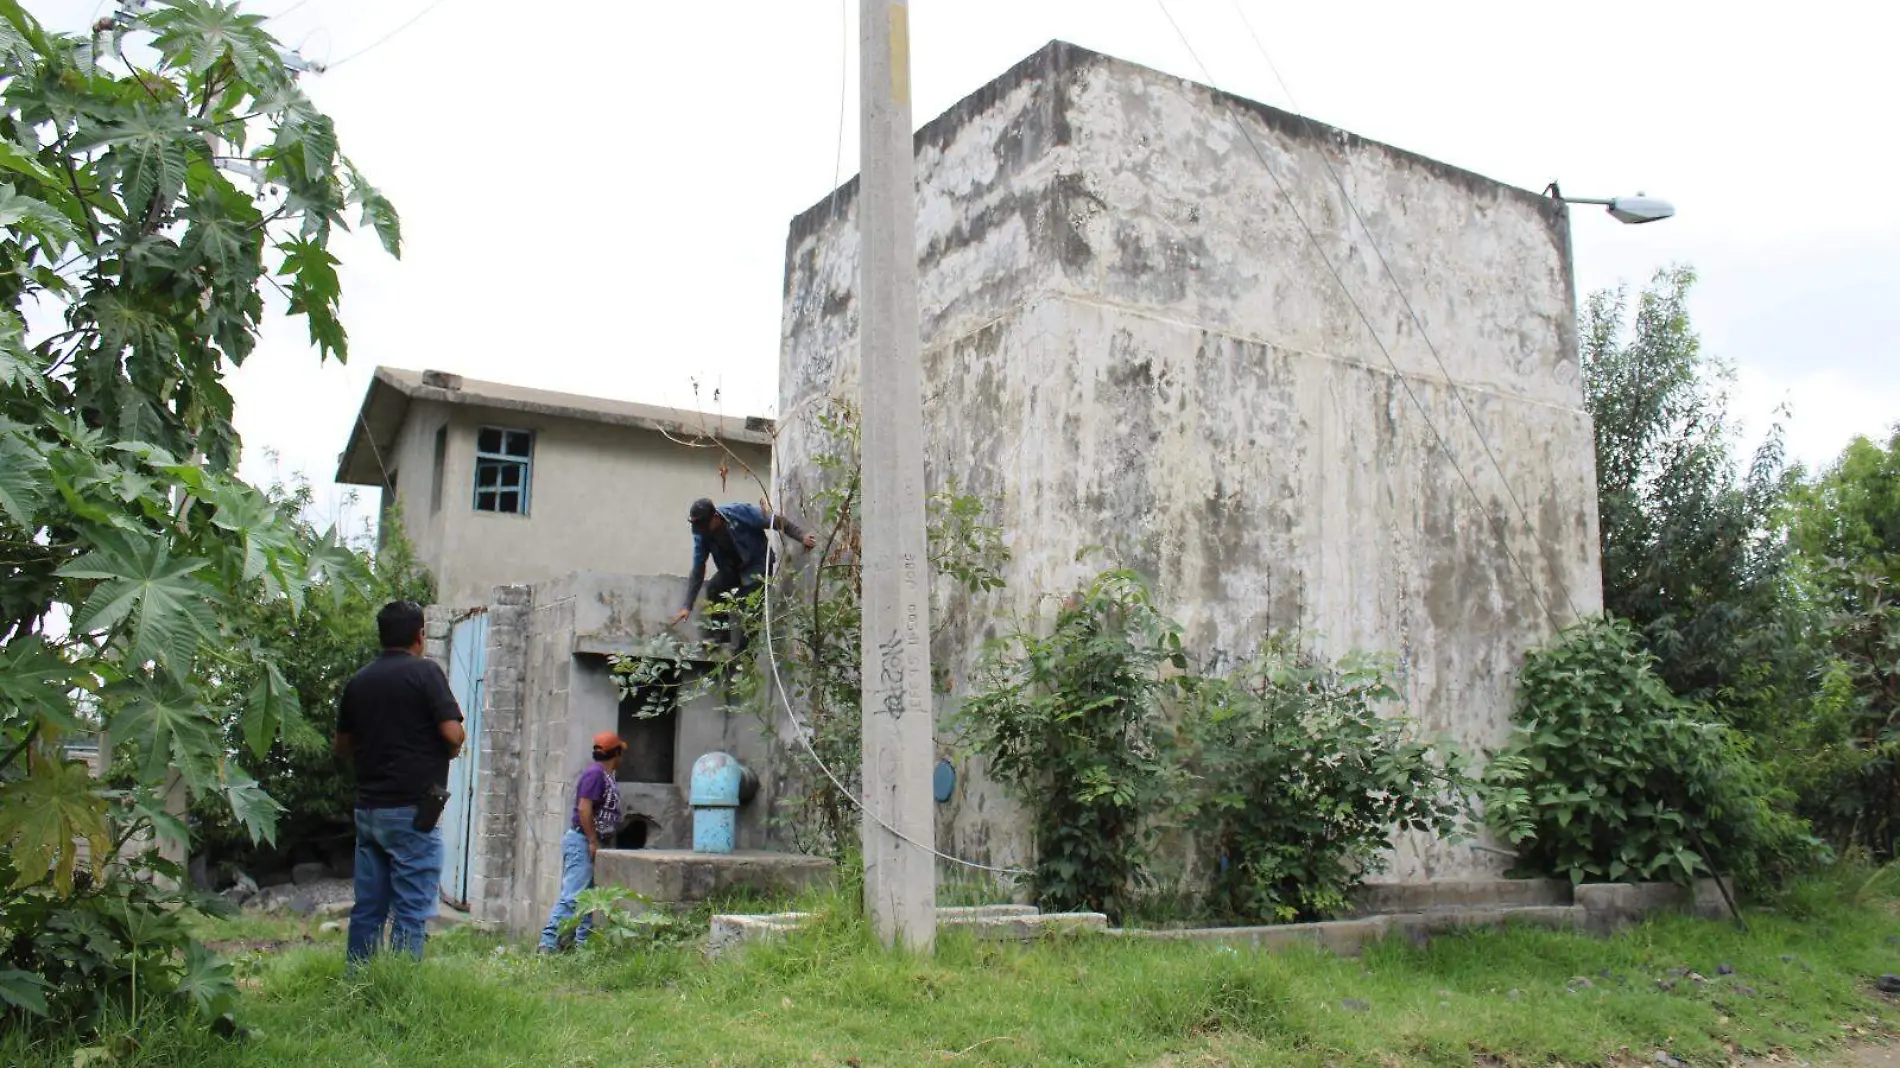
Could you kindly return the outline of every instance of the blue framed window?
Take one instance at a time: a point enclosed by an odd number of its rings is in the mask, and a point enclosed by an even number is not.
[[[485,427],[478,430],[474,486],[474,508],[478,511],[524,515],[528,514],[531,486],[533,435],[531,431]]]

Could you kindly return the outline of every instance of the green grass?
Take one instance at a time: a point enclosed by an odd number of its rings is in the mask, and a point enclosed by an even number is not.
[[[1834,885],[1814,884],[1751,916],[1748,935],[1727,924],[1666,918],[1609,940],[1524,929],[1442,938],[1423,948],[1386,944],[1353,961],[1311,953],[1257,954],[1202,946],[1081,939],[1032,946],[981,945],[947,936],[931,960],[884,953],[848,918],[731,961],[706,963],[693,948],[616,956],[533,957],[523,946],[460,930],[433,940],[427,962],[381,961],[354,980],[344,978],[340,937],[253,924],[240,938],[286,939],[286,947],[245,957],[245,1021],[257,1030],[246,1042],[223,1042],[189,1027],[145,1025],[119,1048],[121,1065],[582,1066],[639,1065],[1300,1065],[1653,1063],[1658,1049],[1698,1064],[1781,1049],[1823,1055],[1855,1037],[1887,1035],[1900,1013],[1869,987],[1873,976],[1900,969],[1900,920],[1889,900],[1852,904]],[[0,1064],[70,1066],[73,1042],[0,1036]],[[1707,979],[1678,976],[1669,990],[1658,984],[1685,968]]]

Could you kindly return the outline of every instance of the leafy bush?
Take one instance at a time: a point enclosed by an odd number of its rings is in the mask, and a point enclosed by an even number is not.
[[[49,32],[15,0],[0,0],[0,214],[0,502],[0,816],[0,852],[11,869],[0,893],[0,928],[6,940],[9,1026],[39,991],[49,1014],[87,1016],[124,996],[135,1011],[162,992],[217,1009],[213,959],[178,930],[172,906],[119,865],[118,846],[140,838],[188,848],[191,828],[166,807],[178,794],[220,806],[255,840],[270,840],[278,807],[242,765],[298,737],[301,704],[267,640],[238,608],[247,598],[268,598],[294,617],[321,586],[358,583],[357,559],[334,537],[295,527],[279,502],[235,476],[240,447],[224,373],[252,356],[268,310],[259,288],[271,276],[321,356],[348,356],[332,237],[354,206],[393,255],[401,242],[396,211],[341,153],[332,122],[309,101],[261,18],[206,0],[127,6],[83,36]],[[120,790],[63,756],[64,739],[104,731],[130,779]],[[90,873],[77,871],[77,842],[87,842]],[[240,693],[218,688],[241,673],[251,685]],[[225,733],[235,719],[242,748]]]
[[[1790,724],[1776,761],[1800,799],[1799,808],[1832,843],[1886,860],[1900,854],[1900,736],[1893,728],[1900,711],[1900,608],[1894,593],[1900,581],[1900,433],[1898,429],[1884,445],[1864,438],[1852,442],[1832,465],[1796,489],[1792,502],[1789,534],[1800,550],[1800,588],[1820,617],[1813,638],[1827,658],[1809,714]]]
[[[136,1022],[157,1007],[192,1012],[229,1030],[237,991],[230,964],[192,939],[184,921],[190,913],[223,914],[229,907],[216,897],[159,889],[152,876],[182,878],[183,872],[149,856],[120,869],[111,880],[95,881],[82,873],[72,893],[62,896],[44,886],[0,890],[0,1022],[28,1016],[94,1030],[110,1019]],[[0,883],[11,888],[16,875],[5,853],[0,853]]]
[[[599,952],[672,946],[693,939],[698,932],[670,913],[654,907],[649,899],[625,887],[589,887],[577,896],[575,913],[564,922],[558,933],[563,943],[573,940],[583,919],[592,915],[589,938],[578,947],[584,951]]]
[[[1232,677],[1196,679],[1195,714],[1189,717],[1197,800],[1191,822],[1199,850],[1214,869],[1205,907],[1223,919],[1240,921],[1320,919],[1346,908],[1351,890],[1380,868],[1394,832],[1412,829],[1455,839],[1463,833],[1472,788],[1465,757],[1456,747],[1419,742],[1408,719],[1380,715],[1380,709],[1399,698],[1383,661],[1355,653],[1332,665],[1275,637]]]
[[[1798,819],[1781,810],[1761,766],[1753,760],[1742,735],[1668,691],[1633,628],[1617,619],[1597,618],[1574,625],[1528,657],[1520,677],[1513,741],[1485,769],[1484,796],[1489,823],[1518,847],[1520,873],[1599,881],[1689,881],[1715,869],[1756,881],[1811,859],[1816,844]]]
[[[258,844],[224,806],[202,800],[193,806],[197,849],[215,863],[248,868],[283,867],[302,859],[315,859],[353,842],[354,767],[333,757],[328,743],[335,730],[336,703],[345,681],[380,652],[374,617],[384,603],[402,598],[432,604],[432,584],[403,533],[399,510],[393,503],[384,513],[376,552],[351,547],[360,583],[326,583],[313,590],[301,610],[255,589],[231,607],[230,615],[272,657],[303,712],[251,767],[261,788],[282,806],[274,843]],[[211,707],[242,709],[242,697],[258,685],[264,671],[256,662],[224,666],[206,683]],[[307,481],[299,478],[271,490],[296,528],[316,537],[304,516],[312,498]],[[247,744],[247,721],[232,711],[221,718],[226,747],[236,752]]]
[[[1042,905],[1054,909],[1086,908],[1120,916],[1129,905],[1128,891],[1152,848],[1149,814],[1169,793],[1176,766],[1163,699],[1178,687],[1164,673],[1187,668],[1178,628],[1158,611],[1138,575],[1111,569],[1063,603],[1047,636],[1020,630],[986,649],[980,672],[985,688],[965,702],[959,718],[969,745],[987,758],[988,771],[1030,806],[1038,853],[1032,883]]]

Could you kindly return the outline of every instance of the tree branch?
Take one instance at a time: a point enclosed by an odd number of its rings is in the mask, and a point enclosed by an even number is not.
[[[17,745],[4,758],[0,758],[0,771],[4,771],[27,750],[36,739],[40,730],[40,724],[36,721],[28,729],[26,734]]]

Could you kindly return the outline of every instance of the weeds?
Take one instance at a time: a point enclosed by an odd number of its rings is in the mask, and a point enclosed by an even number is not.
[[[1273,954],[1098,938],[1025,945],[983,943],[946,931],[931,958],[881,951],[849,898],[812,899],[797,906],[819,918],[792,938],[709,963],[693,942],[538,958],[522,945],[469,930],[433,940],[424,963],[380,958],[353,979],[344,978],[340,936],[286,933],[288,948],[244,966],[242,1017],[256,1029],[245,1040],[218,1040],[196,1027],[147,1016],[135,1033],[106,1029],[97,1066],[451,1064],[459,1068],[512,1065],[720,1064],[729,1068],[794,1064],[1141,1065],[1202,1063],[1308,1065],[1654,1063],[1657,1050],[1699,1065],[1786,1050],[1805,1056],[1891,1032],[1900,1014],[1871,988],[1872,978],[1900,968],[1900,929],[1891,899],[1860,869],[1801,885],[1753,911],[1750,931],[1686,919],[1659,920],[1608,940],[1530,929],[1442,938],[1423,948],[1383,943],[1354,961],[1310,951]],[[69,1068],[78,1043],[0,1035],[0,1064]]]

